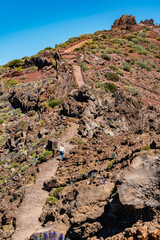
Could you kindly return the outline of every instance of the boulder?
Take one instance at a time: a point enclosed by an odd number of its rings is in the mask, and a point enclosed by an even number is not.
[[[150,207],[154,209],[159,209],[160,207],[160,188],[159,190],[160,182],[160,155],[149,155],[145,153],[140,156],[137,156],[133,161],[129,168],[122,173],[120,181],[123,183],[118,187],[119,198],[122,204],[125,205],[131,205],[137,208],[142,208],[146,206]]]

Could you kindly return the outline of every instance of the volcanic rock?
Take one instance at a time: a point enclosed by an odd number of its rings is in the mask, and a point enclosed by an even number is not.
[[[138,24],[137,23],[134,16],[130,15],[125,15],[125,14],[121,16],[120,19],[115,20],[114,25],[113,23],[112,28],[117,28],[117,27],[121,29],[129,29],[130,26],[134,25]]]
[[[118,187],[118,191],[120,200],[123,205],[131,205],[138,208],[146,206],[150,207],[154,209],[159,209],[160,207],[160,188],[159,190],[160,182],[160,155],[154,155],[154,156],[146,154],[142,154],[142,155],[135,158],[130,166],[128,170],[126,170],[123,172],[121,177],[122,185]]]

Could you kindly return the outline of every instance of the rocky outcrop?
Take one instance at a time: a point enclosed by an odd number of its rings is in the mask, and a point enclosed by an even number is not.
[[[125,14],[121,16],[120,19],[115,20],[114,25],[113,23],[112,28],[113,28],[127,29],[125,30],[129,29],[132,25],[136,25],[137,23],[134,16],[130,15],[125,15]]]
[[[123,172],[121,177],[122,185],[118,187],[118,191],[120,200],[123,205],[129,205],[133,206],[137,208],[141,208],[147,206],[152,208],[153,209],[160,209],[160,187],[159,189],[160,183],[160,155],[156,155],[152,156],[152,155],[143,154],[140,156],[136,157],[130,166],[128,170],[124,171]]]
[[[35,56],[37,57],[33,57],[29,59],[25,59],[24,66],[25,67],[30,67],[35,66],[39,68],[37,69],[42,69],[44,67],[53,65],[52,64],[52,62],[46,58],[43,58],[39,56]]]
[[[16,108],[20,108],[23,113],[27,112],[28,111],[33,110],[38,111],[39,107],[38,104],[39,100],[39,96],[35,93],[29,93],[22,91],[12,90],[14,91],[11,91],[9,96],[9,100],[13,108],[18,109]]]
[[[95,92],[86,86],[82,86],[79,90],[75,91],[63,104],[62,114],[72,117],[80,118],[82,124],[80,130],[82,135],[92,137],[97,128],[99,129],[103,129],[103,131],[111,136],[130,131],[140,132],[145,131],[150,129],[154,129],[158,133],[160,129],[159,121],[159,117],[154,111],[148,110],[144,112],[141,111],[141,107],[140,100],[135,97],[126,97],[121,90],[113,94],[107,93],[103,90],[99,90]]]
[[[140,22],[140,24],[145,24],[146,25],[153,26],[154,24],[154,20],[152,19],[147,20],[149,19],[147,19],[143,21],[142,19]]]

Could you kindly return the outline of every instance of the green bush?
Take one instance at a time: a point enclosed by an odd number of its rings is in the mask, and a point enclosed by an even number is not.
[[[88,69],[87,65],[85,63],[81,63],[82,70],[85,71]]]
[[[92,34],[86,33],[87,34],[83,34],[79,36],[79,40],[80,39],[90,38],[92,35]]]
[[[111,155],[112,160],[113,159],[117,157],[116,153],[113,152]]]
[[[156,64],[152,63],[150,63],[150,66],[155,69],[156,68]]]
[[[95,49],[99,46],[96,44],[92,44],[88,46],[90,47],[89,48],[91,49]]]
[[[38,67],[34,66],[33,66],[29,68],[32,72],[32,69],[34,71],[38,71]]]
[[[106,74],[105,72],[105,78],[112,81],[116,82],[120,80],[119,76],[116,74],[111,72],[107,72]]]
[[[74,37],[70,38],[66,41],[69,43],[73,43],[79,40],[79,38],[77,37]]]
[[[144,69],[147,69],[149,71],[152,69],[146,64],[139,61],[138,60],[136,64],[138,64],[136,65]]]
[[[156,40],[160,41],[160,37],[157,37]]]
[[[111,57],[108,55],[104,53],[101,55],[102,58],[108,61],[111,60]]]
[[[132,53],[135,51],[132,49],[131,49],[127,52]]]
[[[43,153],[38,155],[38,158],[36,162],[38,164],[42,163],[46,161],[46,157],[47,155],[51,155],[54,153],[52,151],[44,150]]]
[[[123,62],[123,70],[130,72],[131,68],[130,63],[129,65],[126,61],[124,64]]]
[[[79,86],[75,83],[73,84],[72,85],[73,88],[77,88]]]
[[[112,92],[113,93],[117,91],[117,86],[115,84],[111,83],[98,83],[100,84],[96,84],[96,88],[100,88],[105,90],[107,92]]]
[[[13,60],[9,62],[7,62],[9,63],[4,66],[11,68],[18,67],[23,63],[23,60],[18,59],[14,59],[16,60]]]
[[[47,198],[45,204],[48,204],[52,206],[53,205],[55,205],[55,202],[59,199],[55,198],[57,197],[51,196]]]
[[[150,150],[150,146],[148,145],[147,145],[141,149],[142,151],[145,150]]]
[[[22,172],[26,171],[29,167],[30,166],[27,165],[23,166],[20,170],[20,172]]]
[[[111,39],[112,36],[110,34],[104,35],[106,34],[102,35],[102,38],[105,39]]]
[[[118,67],[114,65],[110,65],[109,68],[114,71],[118,71],[120,69]]]
[[[113,160],[109,162],[107,166],[107,170],[108,168],[110,170],[113,166]]]
[[[45,50],[52,50],[54,48],[50,47],[46,47],[46,48],[43,49]]]
[[[139,96],[142,94],[136,89],[129,86],[124,86],[125,89],[130,92]]]
[[[151,43],[150,46],[151,50],[157,50],[158,48],[155,44]]]
[[[65,188],[63,187],[59,187],[53,192],[53,196],[57,198],[58,198],[59,193]]]
[[[144,32],[150,31],[150,27],[147,27],[143,29],[143,33]]]
[[[107,48],[106,51],[106,53],[111,54],[116,52],[116,49],[114,48]]]
[[[117,72],[116,70],[117,74],[119,74],[120,76],[124,76],[123,71],[122,73],[119,69]]]
[[[18,167],[18,163],[14,163],[8,167],[10,168],[8,169],[11,169],[17,167]]]
[[[91,50],[92,54],[95,54],[99,52],[99,49],[97,48],[95,49],[93,49]]]
[[[146,33],[145,32],[141,32],[137,35],[144,38],[146,37]]]
[[[106,46],[101,44],[99,46],[100,49],[106,49]]]
[[[142,55],[146,55],[147,56],[148,55],[148,51],[144,50],[142,50],[137,52],[139,53],[137,54]]]
[[[49,99],[48,101],[48,105],[53,108],[60,105],[61,104],[61,100],[59,99]]]
[[[82,49],[79,47],[77,48],[75,48],[74,51],[80,51]]]
[[[116,44],[123,45],[124,44],[124,40],[122,39],[114,38],[109,41]]]
[[[96,41],[100,39],[96,36],[93,36],[93,41]]]
[[[4,83],[9,86],[14,86],[18,84],[18,81],[14,79],[9,79]]]

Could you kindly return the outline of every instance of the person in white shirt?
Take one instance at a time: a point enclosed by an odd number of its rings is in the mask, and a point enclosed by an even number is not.
[[[63,143],[59,148],[60,158],[61,159],[63,160],[64,155],[65,151]]]

